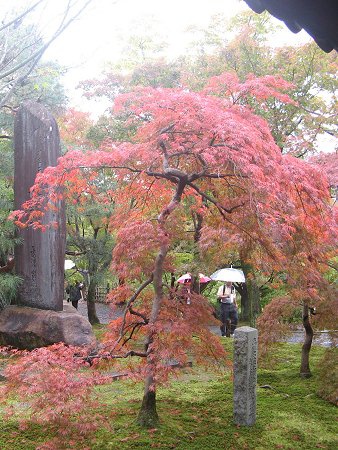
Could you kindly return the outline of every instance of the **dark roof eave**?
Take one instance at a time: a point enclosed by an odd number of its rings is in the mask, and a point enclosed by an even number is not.
[[[320,48],[327,53],[333,50],[338,51],[338,15],[337,0],[249,0],[245,0],[249,7],[255,12],[259,14],[266,10],[272,15],[285,23],[292,32],[296,33],[303,29],[310,34]]]

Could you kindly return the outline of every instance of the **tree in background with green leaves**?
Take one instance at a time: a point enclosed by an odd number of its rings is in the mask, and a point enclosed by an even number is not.
[[[90,202],[87,198],[85,203],[79,195],[78,201],[73,204],[67,204],[66,212],[67,218],[67,236],[66,255],[70,256],[76,264],[77,271],[82,274],[85,282],[88,317],[91,324],[100,323],[96,312],[95,299],[96,288],[106,282],[108,270],[110,266],[114,244],[114,239],[109,230],[109,219],[114,208],[114,202],[108,203],[101,205],[96,202]],[[111,178],[103,171],[92,181],[99,190],[101,188],[109,198],[109,185],[111,185]]]
[[[102,196],[107,195],[110,200],[103,205],[95,201],[87,195],[79,195],[71,201],[66,202],[67,236],[66,254],[77,264],[75,270],[66,271],[66,279],[69,284],[73,283],[81,273],[85,284],[87,294],[86,298],[87,302],[88,318],[91,324],[100,323],[96,312],[95,299],[96,288],[107,282],[107,273],[110,265],[114,243],[114,239],[108,228],[109,219],[114,209],[113,195],[117,183],[108,168],[93,176],[88,173],[88,182],[96,192],[100,192]],[[84,153],[93,147],[93,143],[88,137],[93,125],[93,121],[88,114],[71,108],[58,118],[58,122],[62,144],[65,152],[75,149]]]
[[[263,108],[255,104],[251,105],[256,113],[262,116],[268,121],[273,135],[282,152],[290,152],[296,156],[303,156],[314,151],[317,137],[321,134],[334,135],[337,131],[336,121],[337,97],[337,80],[336,76],[338,65],[336,52],[325,53],[314,43],[291,47],[285,46],[272,46],[268,41],[275,34],[278,40],[278,27],[274,26],[271,17],[268,13],[258,15],[251,12],[244,12],[227,21],[223,15],[215,16],[207,29],[191,29],[195,37],[191,45],[192,56],[186,57],[187,68],[182,81],[193,89],[204,84],[205,79],[227,71],[234,71],[242,82],[250,74],[257,76],[273,75],[279,76],[293,84],[294,88],[290,94],[296,103],[285,105],[269,98]]]
[[[21,279],[11,273],[13,267],[11,260],[14,254],[14,245],[19,242],[15,237],[15,228],[12,222],[6,219],[13,208],[13,182],[11,174],[13,173],[13,162],[11,145],[8,141],[0,140],[0,151],[1,155],[0,166],[0,310],[5,306],[10,303],[14,296],[18,285]]]
[[[46,0],[40,0],[35,2],[31,2],[20,10],[8,8],[5,12],[5,16],[0,29],[0,108],[9,107],[9,102],[14,95],[18,95],[19,90],[24,88],[29,80],[37,76],[36,69],[46,51],[49,47],[63,32],[86,8],[90,4],[92,0],[84,0],[80,2],[73,0],[68,1],[63,5],[61,14],[57,19],[55,23],[55,27],[47,27],[49,33],[44,35],[42,30],[46,25],[41,18],[45,17],[49,20],[48,14],[45,9],[48,3]]]

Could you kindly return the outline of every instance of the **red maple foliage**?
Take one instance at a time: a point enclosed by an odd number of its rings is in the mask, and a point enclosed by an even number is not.
[[[267,273],[273,271],[285,273],[293,301],[317,302],[324,301],[329,305],[324,274],[328,257],[332,254],[337,236],[335,217],[329,202],[328,183],[317,168],[291,156],[282,156],[264,120],[256,115],[248,105],[250,98],[264,105],[265,98],[276,97],[280,101],[290,101],[283,91],[290,86],[273,77],[250,78],[242,84],[233,75],[225,74],[211,80],[206,89],[198,93],[182,89],[167,89],[139,88],[118,98],[115,103],[115,112],[124,112],[137,130],[132,142],[113,142],[106,140],[98,151],[72,151],[60,158],[57,167],[47,169],[37,176],[36,183],[31,190],[31,199],[12,215],[21,226],[45,227],[41,220],[46,209],[53,208],[56,200],[61,197],[80,204],[90,197],[102,203],[114,201],[115,209],[110,226],[117,239],[113,255],[113,268],[125,282],[115,294],[117,303],[125,295],[126,309],[123,318],[111,324],[103,346],[90,360],[136,357],[141,364],[129,367],[131,375],[145,378],[145,392],[138,422],[151,427],[157,422],[156,403],[156,387],[172,371],[171,360],[184,364],[191,349],[206,366],[225,356],[218,339],[210,333],[207,326],[212,319],[212,313],[205,299],[197,294],[192,294],[191,303],[165,283],[164,273],[173,269],[170,253],[173,242],[183,234],[188,211],[198,211],[204,218],[201,243],[206,253],[210,253],[215,264],[221,261],[223,250],[230,246],[238,248],[257,269]],[[97,171],[109,167],[117,187],[105,197],[97,182]],[[141,338],[144,344],[143,348],[138,347]]]
[[[89,113],[78,111],[72,108],[65,112],[65,114],[58,118],[58,124],[62,141],[67,145],[71,145],[81,147],[87,146],[87,149],[90,145],[90,141],[86,137],[86,135],[93,124],[93,122],[90,117]]]

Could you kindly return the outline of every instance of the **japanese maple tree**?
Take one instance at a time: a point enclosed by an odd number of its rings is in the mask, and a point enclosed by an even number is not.
[[[104,344],[88,357],[91,361],[135,357],[139,364],[128,367],[132,376],[145,378],[144,397],[138,420],[141,425],[154,426],[158,420],[156,409],[156,386],[166,380],[171,368],[170,362],[173,357],[178,364],[185,364],[190,352],[208,367],[214,360],[217,365],[224,352],[219,341],[208,329],[213,313],[203,296],[193,293],[189,296],[175,291],[166,283],[165,274],[173,270],[172,244],[184,231],[188,211],[196,211],[204,217],[203,244],[206,253],[210,252],[215,263],[221,261],[223,248],[237,245],[246,255],[246,259],[262,272],[281,271],[287,273],[289,288],[294,299],[321,303],[325,284],[322,274],[327,254],[332,249],[336,235],[335,221],[328,200],[327,183],[317,169],[298,159],[282,155],[263,119],[255,115],[245,102],[245,98],[263,103],[272,96],[283,102],[291,101],[284,92],[290,86],[282,80],[271,77],[249,78],[243,84],[231,73],[210,81],[205,90],[198,93],[183,89],[140,88],[120,96],[115,103],[115,111],[125,113],[136,132],[131,142],[113,142],[107,139],[98,151],[73,151],[60,158],[58,165],[39,174],[31,191],[31,199],[23,205],[23,210],[15,212],[17,222],[24,226],[43,227],[42,220],[45,208],[53,208],[53,202],[60,197],[85,203],[88,198],[95,198],[103,204],[114,201],[115,208],[110,220],[111,231],[115,234],[116,243],[113,253],[113,268],[125,282],[115,293],[112,301],[127,301],[123,318],[111,323]],[[99,170],[109,167],[117,188],[103,196],[95,181]],[[225,90],[225,95],[219,96],[219,89]]]

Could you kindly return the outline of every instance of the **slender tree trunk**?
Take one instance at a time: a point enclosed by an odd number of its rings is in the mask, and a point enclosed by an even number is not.
[[[250,318],[250,309],[248,293],[246,282],[236,287],[241,297],[241,312],[240,317],[241,321],[249,322]]]
[[[248,290],[248,294],[250,309],[250,325],[251,327],[255,327],[257,318],[260,312],[260,296],[259,289],[257,283],[255,279],[253,279],[249,281],[247,286]]]
[[[140,411],[138,417],[137,421],[140,426],[148,428],[153,428],[158,425],[159,419],[156,407],[156,392],[154,378],[150,375],[146,377],[145,383],[144,394]]]
[[[100,322],[96,312],[95,295],[97,284],[94,280],[93,282],[94,277],[90,277],[90,282],[88,288],[87,299],[87,303],[88,319],[91,324],[92,325],[101,323]]]
[[[200,214],[196,212],[197,213],[192,213],[192,217],[194,226],[194,242],[195,244],[199,243],[201,237],[201,233],[203,222],[203,216]]]
[[[153,328],[156,323],[158,318],[163,297],[162,279],[163,275],[163,263],[168,249],[167,244],[162,244],[160,251],[156,259],[154,269],[154,277],[153,281],[154,291],[154,298],[149,322],[149,326],[151,330],[147,338],[145,345],[145,349],[148,353],[147,360],[148,374],[145,380],[144,394],[137,421],[140,426],[148,428],[153,428],[157,426],[159,419],[156,408],[156,388],[155,379],[156,365],[155,356],[150,348],[154,338],[154,330]]]
[[[153,428],[158,424],[159,419],[156,408],[156,354],[152,351],[151,346],[156,333],[155,327],[158,319],[163,298],[163,266],[169,247],[169,238],[165,228],[165,223],[168,217],[176,208],[179,204],[186,184],[186,178],[184,177],[178,181],[178,183],[175,194],[169,204],[163,209],[158,218],[159,229],[162,236],[162,241],[160,249],[155,261],[153,275],[154,298],[149,323],[149,327],[150,331],[145,344],[145,349],[147,353],[147,363],[148,373],[145,380],[145,384],[143,400],[137,421],[142,427]]]
[[[250,326],[255,327],[256,325],[256,320],[258,316],[261,311],[260,302],[260,294],[256,279],[252,277],[253,272],[251,265],[247,264],[242,260],[242,265],[243,271],[245,275],[246,280],[247,298],[248,302],[247,307],[248,319],[250,323]]]
[[[308,378],[312,376],[309,363],[309,357],[312,344],[313,336],[313,330],[310,321],[309,313],[309,309],[308,305],[304,303],[303,306],[303,311],[302,316],[303,324],[305,331],[305,337],[302,349],[300,375],[303,378]]]

